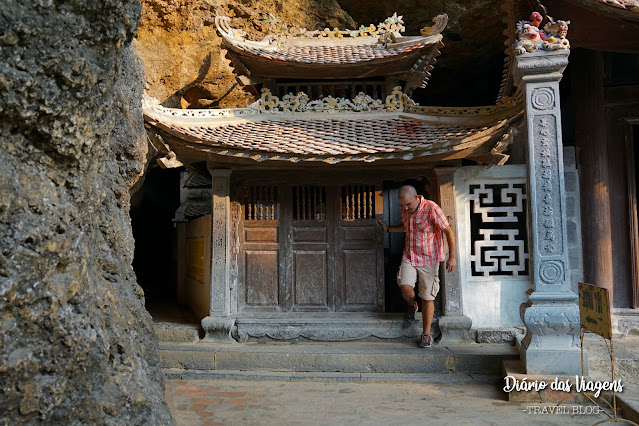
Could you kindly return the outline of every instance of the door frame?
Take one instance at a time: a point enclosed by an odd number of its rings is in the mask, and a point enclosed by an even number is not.
[[[628,198],[628,209],[630,228],[630,251],[631,281],[631,301],[633,310],[639,308],[639,219],[637,216],[638,211],[637,202],[637,165],[634,160],[635,152],[639,147],[635,146],[635,139],[639,139],[639,118],[623,118],[625,134],[626,159]]]

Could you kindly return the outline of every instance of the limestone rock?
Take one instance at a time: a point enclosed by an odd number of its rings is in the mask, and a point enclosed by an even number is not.
[[[163,381],[158,365],[158,349],[149,314],[144,310],[143,295],[132,268],[133,246],[129,215],[129,189],[141,174],[147,149],[141,119],[142,76],[139,63],[129,47],[140,17],[139,2],[114,0],[59,2],[39,0],[33,2],[6,0],[0,13],[0,382],[0,424],[171,424],[171,417],[164,399]]]
[[[168,107],[221,108],[245,106],[255,100],[237,85],[214,24],[214,17],[218,14],[232,17],[233,27],[244,30],[250,39],[259,40],[265,37],[260,23],[272,14],[289,26],[304,27],[312,30],[327,28],[357,28],[361,25],[377,24],[395,13],[403,16],[407,35],[419,35],[421,28],[432,25],[432,18],[443,12],[449,15],[449,23],[443,33],[445,46],[438,57],[427,88],[415,90],[413,97],[422,105],[463,106],[493,104],[498,94],[504,65],[505,35],[503,2],[497,1],[464,0],[420,2],[400,0],[391,2],[373,2],[366,0],[245,0],[239,1],[213,0],[196,0],[189,2],[174,0],[144,0],[140,28],[136,41],[136,50],[144,62],[149,93]]]
[[[272,14],[289,26],[304,27],[310,29],[322,29],[326,27],[353,28],[356,23],[340,7],[337,0],[244,0],[240,1],[216,0],[195,0],[187,2],[175,0],[142,0],[143,8],[139,31],[135,43],[137,52],[144,63],[148,93],[169,107],[213,107],[218,108],[243,107],[254,101],[253,96],[246,92],[237,84],[225,50],[221,48],[221,38],[217,33],[214,21],[216,15],[233,16],[233,26],[247,32],[249,39],[260,40],[267,35],[262,30],[261,22]]]

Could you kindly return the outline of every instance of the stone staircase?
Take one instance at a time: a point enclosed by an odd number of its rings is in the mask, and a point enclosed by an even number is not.
[[[501,366],[503,360],[520,359],[514,346],[507,344],[436,345],[428,349],[419,349],[415,342],[356,342],[246,343],[228,344],[210,343],[202,340],[197,342],[160,342],[161,363],[165,376],[173,378],[225,378],[271,380],[320,380],[361,382],[370,381],[382,382],[391,381],[426,382],[497,383],[502,381]]]
[[[253,340],[245,343],[213,343],[203,339],[204,334],[199,324],[183,319],[179,323],[166,317],[154,322],[155,331],[160,341],[160,354],[162,371],[167,378],[187,379],[212,378],[246,380],[374,382],[439,383],[493,383],[497,386],[502,387],[505,375],[525,376],[517,347],[510,342],[520,330],[476,330],[476,340],[485,343],[453,344],[434,344],[432,348],[422,349],[417,347],[415,334],[420,331],[416,328],[402,328],[404,336],[399,338],[333,342]],[[626,390],[617,396],[618,405],[625,418],[637,421],[639,417],[639,386],[634,384],[639,358],[639,336],[628,336],[615,342],[615,353],[617,378],[624,380]],[[599,337],[589,336],[585,345],[589,353],[591,379],[606,380],[609,376],[609,350]],[[509,401],[523,403],[556,402],[585,402],[578,398],[567,398],[564,392],[511,392],[508,396]],[[401,321],[397,324],[380,324],[385,334],[396,336],[398,327],[402,327]],[[553,380],[555,376],[544,379]]]

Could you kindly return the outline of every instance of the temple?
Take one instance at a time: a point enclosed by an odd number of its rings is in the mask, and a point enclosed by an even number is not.
[[[174,217],[178,227],[178,300],[195,311],[210,341],[231,341],[307,339],[333,341],[373,338],[388,339],[418,336],[419,325],[405,327],[398,313],[405,310],[394,280],[403,247],[403,235],[383,233],[377,219],[399,224],[398,188],[407,183],[442,206],[458,239],[458,270],[441,274],[443,286],[436,303],[436,328],[442,342],[473,342],[484,332],[512,337],[518,327],[526,332],[519,349],[528,373],[580,373],[579,320],[576,287],[584,278],[584,260],[593,248],[582,248],[582,220],[580,181],[574,147],[563,147],[559,85],[571,51],[567,36],[569,22],[534,16],[517,23],[511,15],[502,85],[495,104],[481,107],[437,107],[417,105],[411,97],[414,90],[426,87],[442,45],[448,17],[442,13],[417,36],[403,36],[403,18],[395,15],[378,25],[349,30],[310,31],[282,26],[275,18],[269,22],[274,32],[261,41],[252,41],[226,17],[217,17],[215,21],[240,85],[255,96],[255,101],[241,109],[172,109],[149,97],[144,100],[144,116],[151,144],[162,155],[158,162],[165,168],[185,167],[181,180],[181,204]]]

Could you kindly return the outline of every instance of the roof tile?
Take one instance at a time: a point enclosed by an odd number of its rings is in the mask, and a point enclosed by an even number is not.
[[[427,149],[437,142],[444,142],[467,137],[489,128],[485,126],[481,127],[462,127],[450,125],[436,125],[403,118],[393,118],[380,120],[363,119],[347,120],[332,119],[318,120],[273,120],[258,122],[247,122],[222,126],[184,126],[167,123],[168,130],[177,135],[185,135],[212,146],[269,153],[295,154],[304,156],[313,155],[325,156],[330,155],[349,155],[387,153],[420,149]]]
[[[381,48],[374,45],[341,45],[333,46],[317,45],[295,46],[285,47],[275,50],[235,44],[233,48],[242,50],[246,52],[263,58],[291,62],[332,64],[357,63],[405,55],[431,45],[431,43],[419,43],[395,48]]]

